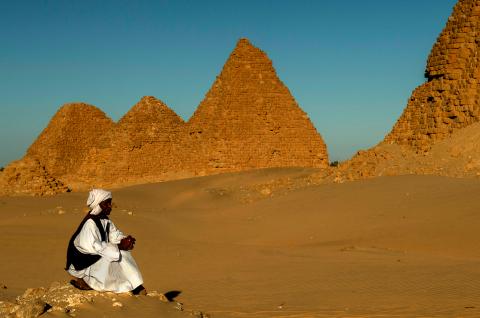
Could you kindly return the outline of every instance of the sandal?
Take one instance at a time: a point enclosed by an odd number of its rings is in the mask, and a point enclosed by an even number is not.
[[[70,283],[72,285],[76,288],[80,290],[92,290],[92,288],[86,284],[83,280],[84,279],[78,279],[76,280],[71,280]]]

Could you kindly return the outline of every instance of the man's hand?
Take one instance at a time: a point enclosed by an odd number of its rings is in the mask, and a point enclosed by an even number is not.
[[[136,239],[129,235],[125,238],[122,239],[118,245],[118,248],[121,250],[126,250],[124,251],[132,250],[136,241]]]

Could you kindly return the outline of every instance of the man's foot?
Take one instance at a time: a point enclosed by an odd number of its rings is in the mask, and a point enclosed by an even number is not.
[[[92,289],[83,279],[79,278],[69,281],[71,282],[69,283],[78,289],[83,290],[92,290]]]
[[[146,290],[143,286],[144,285],[141,285],[132,290],[132,294],[135,295],[147,295],[147,291]]]

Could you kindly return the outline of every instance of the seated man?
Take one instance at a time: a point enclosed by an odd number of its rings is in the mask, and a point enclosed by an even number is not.
[[[112,197],[110,192],[99,189],[94,189],[90,192],[87,202],[90,210],[81,223],[69,242],[67,253],[67,262],[66,269],[68,273],[76,278],[69,283],[82,290],[93,289],[99,291],[109,291],[119,293],[132,291],[133,294],[146,294],[143,284],[142,276],[130,252],[135,243],[135,239],[120,232],[108,217],[112,209]]]

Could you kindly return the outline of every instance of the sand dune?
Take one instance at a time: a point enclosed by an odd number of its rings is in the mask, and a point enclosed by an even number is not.
[[[480,224],[480,201],[476,199],[480,184],[476,179],[458,179],[428,176],[386,177],[348,183],[313,186],[263,198],[252,196],[249,204],[243,199],[252,185],[264,183],[281,176],[298,176],[305,172],[301,169],[272,169],[246,173],[222,175],[130,187],[114,191],[115,208],[111,216],[119,228],[136,236],[138,243],[133,253],[142,271],[148,289],[163,292],[171,290],[182,291],[177,300],[183,303],[186,310],[200,310],[214,317],[442,317],[452,316],[473,317],[480,315],[480,284],[477,279],[480,273],[480,240],[477,229]],[[1,290],[0,298],[11,299],[29,287],[48,286],[53,282],[66,282],[68,278],[63,269],[67,240],[84,214],[85,193],[70,193],[46,198],[0,198],[0,236],[2,256],[0,282],[9,288]],[[120,311],[99,303],[80,306],[77,318],[109,307],[108,317],[122,317],[127,313],[140,312],[142,317],[155,317],[154,303],[132,299]]]

